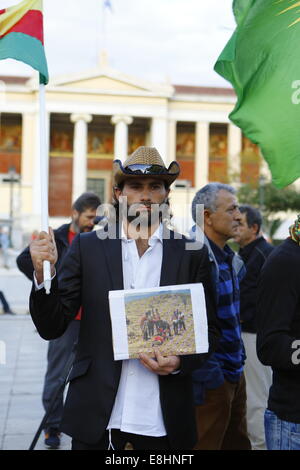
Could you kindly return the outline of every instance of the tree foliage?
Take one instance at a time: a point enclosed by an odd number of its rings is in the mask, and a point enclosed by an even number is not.
[[[271,182],[264,185],[256,188],[249,185],[242,185],[238,192],[238,199],[241,204],[249,204],[261,208],[262,212],[266,215],[274,214],[281,211],[291,211],[300,212],[300,193],[292,186],[282,189],[277,189]]]
[[[284,212],[291,211],[300,213],[300,193],[292,186],[282,189],[278,189],[271,183],[267,183],[258,187],[254,187],[250,185],[242,185],[238,192],[238,199],[240,204],[248,204],[259,208],[263,216],[264,222],[264,230],[268,232],[271,237],[283,221],[275,215],[279,212]]]

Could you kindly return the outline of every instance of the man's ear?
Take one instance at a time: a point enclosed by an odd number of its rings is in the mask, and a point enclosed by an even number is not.
[[[253,231],[255,235],[258,235],[260,231],[259,230],[258,224],[254,223],[251,228],[252,228]]]
[[[72,220],[77,220],[80,214],[79,213],[76,209],[72,209]]]
[[[204,224],[208,224],[206,225],[210,226],[212,225],[211,216],[212,212],[210,210],[206,209],[205,209],[203,213],[204,217]]]

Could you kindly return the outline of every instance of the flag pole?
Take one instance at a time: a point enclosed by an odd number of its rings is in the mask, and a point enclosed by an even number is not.
[[[46,119],[46,100],[45,85],[40,83],[39,88],[39,120],[40,142],[40,176],[41,198],[41,226],[42,230],[48,233],[49,229],[48,215],[49,211],[48,206],[48,161],[47,148],[48,150],[47,142]],[[44,286],[46,294],[50,294],[51,284],[51,270],[49,261],[43,261],[43,272]]]
[[[107,20],[106,11],[106,7],[105,0],[103,0],[102,7],[102,42],[103,40],[102,46],[102,50],[106,52],[107,40],[107,35],[106,24]]]

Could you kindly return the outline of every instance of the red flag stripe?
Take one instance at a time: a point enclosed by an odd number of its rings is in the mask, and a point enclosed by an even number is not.
[[[12,28],[7,31],[5,35],[0,36],[0,38],[8,34],[13,32],[17,32],[29,35],[39,40],[44,45],[43,28],[43,15],[41,11],[37,10],[29,10]]]

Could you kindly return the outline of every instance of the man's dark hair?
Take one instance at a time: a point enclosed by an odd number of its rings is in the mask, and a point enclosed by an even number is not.
[[[76,210],[80,213],[81,213],[88,209],[92,209],[96,210],[101,203],[101,201],[99,197],[94,193],[90,192],[86,192],[79,196],[75,201],[72,206],[72,210]]]
[[[249,228],[253,227],[256,223],[257,227],[257,234],[259,233],[262,225],[262,218],[261,214],[258,209],[255,208],[249,205],[240,205],[239,208],[240,212],[246,214],[246,218],[247,224]]]

